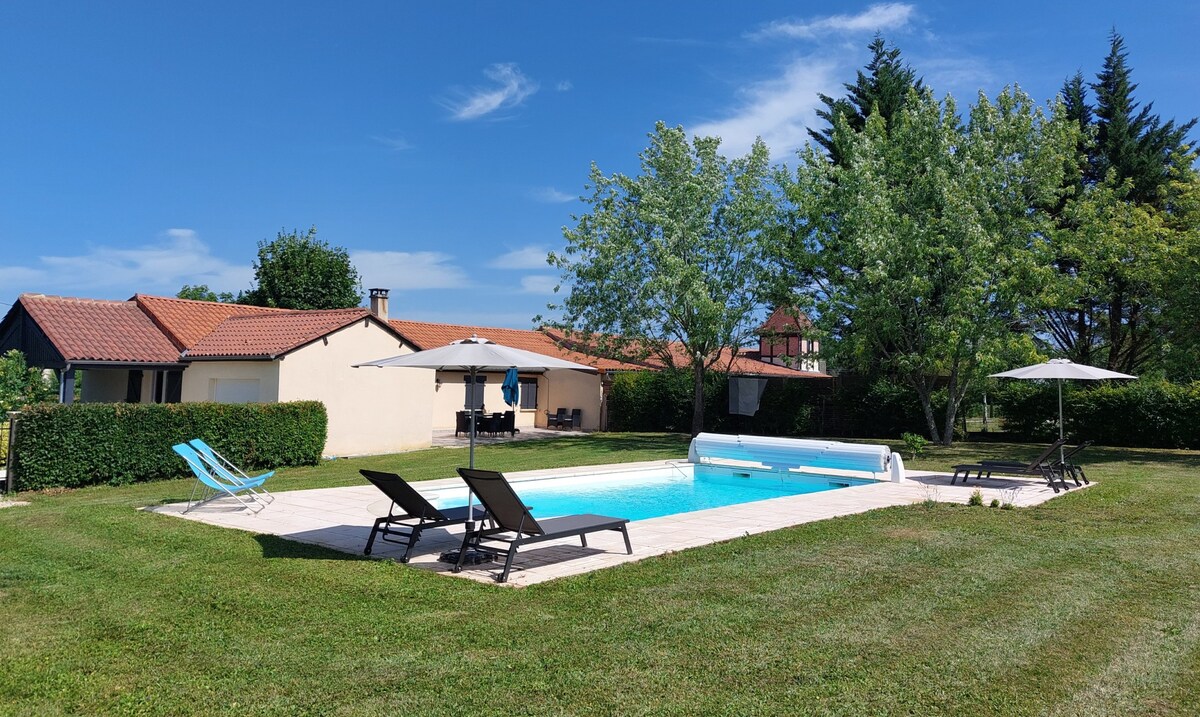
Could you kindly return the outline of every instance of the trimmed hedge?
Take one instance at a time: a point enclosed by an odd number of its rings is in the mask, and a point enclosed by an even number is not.
[[[1064,432],[1073,440],[1091,440],[1102,445],[1136,447],[1174,448],[1200,448],[1200,382],[1177,384],[1160,381],[1140,380],[1102,383],[1063,381]],[[1004,411],[1006,431],[1026,439],[1051,440],[1057,437],[1057,385],[1053,382],[1010,381],[991,394]]]
[[[24,410],[19,418],[13,447],[14,471],[19,488],[77,487],[96,484],[120,484],[178,477],[189,474],[186,465],[170,446],[199,436],[236,464],[249,468],[270,468],[289,465],[310,465],[318,463],[328,434],[326,406],[314,400],[285,403],[253,404],[188,403],[170,404],[128,404],[88,403],[40,405]]]

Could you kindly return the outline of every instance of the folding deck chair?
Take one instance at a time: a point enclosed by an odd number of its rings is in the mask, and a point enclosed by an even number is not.
[[[270,496],[263,491],[261,487],[266,478],[252,479],[241,482],[229,482],[212,469],[211,465],[191,446],[185,443],[173,445],[173,450],[183,458],[197,479],[197,484],[193,489],[187,508],[182,512],[187,513],[193,509],[223,495],[227,495],[235,499],[250,513],[256,513],[268,504]],[[209,495],[195,503],[196,490],[202,486]],[[244,494],[245,498],[238,494]]]
[[[377,536],[383,541],[405,545],[406,549],[399,562],[407,563],[413,548],[420,538],[422,532],[427,529],[467,523],[469,516],[468,506],[438,509],[397,474],[363,469],[359,472],[392,501],[388,515],[375,520],[371,533],[364,549],[364,555],[370,555]],[[484,506],[473,506],[473,518],[481,522],[489,518]],[[398,536],[395,540],[388,536]]]
[[[208,465],[222,478],[227,482],[233,484],[258,483],[260,491],[268,496],[272,495],[265,489],[260,486],[269,478],[273,476],[274,470],[255,476],[250,476],[208,445],[203,439],[196,438],[188,442]]]
[[[628,555],[633,553],[627,530],[628,519],[588,514],[582,514],[551,518],[540,521],[536,520],[500,472],[459,468],[459,473],[487,510],[495,527],[488,529],[477,529],[466,534],[453,572],[460,572],[465,557],[470,549],[498,556],[505,556],[505,564],[496,582],[506,582],[516,553],[521,546],[560,538],[579,536],[583,547],[587,547],[586,534],[606,530],[618,531],[622,534]],[[508,543],[508,550],[480,545],[484,540]]]
[[[990,477],[994,474],[1017,476],[1034,475],[1044,478],[1055,493],[1059,492],[1059,487],[1055,485],[1056,478],[1064,490],[1068,489],[1063,472],[1050,462],[1053,455],[1067,440],[1059,439],[1046,448],[1039,456],[1029,463],[1006,461],[991,461],[985,460],[972,464],[962,464],[954,466],[952,485],[961,476],[965,484],[973,472],[975,478]]]

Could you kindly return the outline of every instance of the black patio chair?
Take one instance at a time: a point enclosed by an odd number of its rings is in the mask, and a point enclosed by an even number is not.
[[[488,512],[494,527],[472,531],[465,537],[454,572],[461,571],[463,560],[470,549],[496,556],[505,556],[505,564],[496,582],[506,582],[516,553],[521,546],[560,538],[579,536],[583,547],[587,547],[586,534],[606,530],[621,532],[628,553],[633,554],[627,530],[628,519],[588,514],[582,514],[551,518],[540,521],[536,520],[501,473],[477,469],[458,468],[458,472]],[[493,541],[508,544],[507,550],[481,545],[481,541]]]
[[[1059,492],[1059,487],[1055,485],[1056,478],[1064,490],[1068,489],[1063,472],[1050,461],[1053,455],[1067,440],[1060,439],[1050,445],[1031,462],[1025,463],[1014,461],[999,461],[983,460],[973,464],[962,464],[954,466],[952,485],[961,476],[965,484],[973,472],[976,479],[983,477],[990,477],[994,474],[1017,476],[1035,475],[1044,478],[1055,493]]]
[[[377,519],[364,549],[364,555],[370,555],[377,536],[384,542],[390,542],[407,546],[400,562],[407,563],[413,548],[424,530],[468,523],[468,506],[439,509],[435,507],[397,474],[363,469],[359,472],[392,501],[388,515]],[[473,507],[473,518],[481,523],[489,517],[484,506],[477,505]],[[388,536],[399,536],[394,539]]]
[[[570,418],[567,427],[576,430],[581,430],[582,416],[582,410],[577,408],[571,410]]]
[[[561,429],[563,429],[570,420],[567,413],[567,409],[561,407],[557,409],[556,414],[548,419],[548,427],[555,427]]]
[[[462,434],[470,435],[470,413],[466,411],[458,411],[456,414],[456,421],[455,438]]]
[[[515,437],[517,430],[515,424],[515,411],[507,411],[503,413],[499,430],[500,433],[509,433],[510,435]]]

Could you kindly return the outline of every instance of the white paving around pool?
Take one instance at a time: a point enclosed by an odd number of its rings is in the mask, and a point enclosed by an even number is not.
[[[966,504],[975,489],[980,489],[986,506],[994,498],[1022,507],[1039,504],[1057,495],[1042,479],[992,478],[950,485],[950,474],[910,471],[903,483],[883,482],[635,521],[628,528],[634,554],[626,554],[620,533],[606,531],[590,534],[586,549],[574,538],[535,544],[518,551],[507,585],[523,586],[587,572],[648,557],[824,519],[931,500]],[[218,526],[277,536],[361,556],[375,518],[386,513],[390,502],[370,484],[352,487],[276,492],[274,501],[252,516],[230,498],[217,499],[183,515],[186,504],[157,505],[146,510]],[[424,531],[408,566],[453,575],[450,564],[437,561],[440,553],[460,547],[464,530],[461,526]],[[458,576],[493,583],[503,561],[464,568]],[[563,469],[506,473],[519,495],[521,481],[562,474]],[[371,558],[394,559],[402,555],[405,547],[376,540]],[[679,461],[657,461],[586,468],[587,472],[661,466]],[[464,485],[459,478],[413,483],[422,492]]]

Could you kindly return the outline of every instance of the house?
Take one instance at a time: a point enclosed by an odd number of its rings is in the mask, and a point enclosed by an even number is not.
[[[557,408],[580,409],[582,430],[598,430],[604,425],[604,391],[613,372],[662,369],[656,360],[635,361],[595,356],[574,340],[551,329],[525,330],[388,319],[388,290],[371,289],[370,308],[299,311],[197,301],[140,294],[121,302],[23,293],[0,323],[0,350],[21,349],[31,365],[54,370],[60,375],[61,402],[73,401],[75,377],[82,372],[81,402],[262,402],[314,400],[325,402],[330,420],[325,455],[381,453],[429,446],[433,430],[454,429],[457,412],[471,406],[492,412],[507,410],[501,394],[502,373],[480,373],[473,388],[468,372],[418,369],[355,369],[353,364],[441,346],[475,335],[509,346],[592,366],[598,374],[567,370],[520,373],[521,393],[515,410],[517,427],[544,427]],[[820,372],[795,370],[763,350],[726,351],[718,363],[733,375],[826,378]]]
[[[76,373],[83,372],[81,402],[269,402],[307,399],[325,402],[330,420],[325,455],[373,453],[429,446],[434,379],[432,372],[416,369],[365,372],[352,369],[352,363],[414,351],[392,327],[363,308],[326,311],[294,311],[186,300],[138,294],[125,302],[23,294],[0,322],[0,346],[4,352],[14,347],[24,352],[30,365],[57,370],[60,377],[60,401],[72,402]]]
[[[806,372],[826,373],[824,363],[819,359],[820,343],[812,334],[812,325],[807,315],[795,308],[782,306],[775,309],[764,323],[758,330],[759,342],[758,357],[761,361]]]

